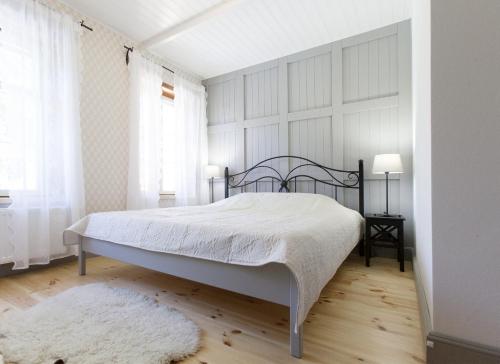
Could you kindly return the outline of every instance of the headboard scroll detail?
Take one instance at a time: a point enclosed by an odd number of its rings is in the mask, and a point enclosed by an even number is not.
[[[337,192],[339,188],[348,189],[358,189],[359,197],[359,211],[363,216],[364,212],[364,183],[363,160],[358,160],[358,170],[344,170],[327,167],[303,157],[286,155],[268,158],[241,172],[233,174],[229,174],[229,168],[225,167],[225,198],[229,197],[229,193],[230,189],[239,189],[243,192],[249,185],[255,185],[255,191],[258,192],[259,182],[266,182],[271,183],[272,192],[274,192],[275,184],[279,187],[277,192],[291,192],[292,183],[296,193],[298,182],[312,182],[314,186],[314,193],[317,193],[317,184],[331,186],[334,188],[334,198],[337,199]],[[280,172],[273,164],[279,162],[287,162],[286,166],[293,166],[284,177]]]

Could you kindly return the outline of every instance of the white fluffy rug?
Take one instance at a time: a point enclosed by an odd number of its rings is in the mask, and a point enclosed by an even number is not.
[[[127,289],[115,288],[100,283],[76,287],[48,299],[25,311],[8,312],[0,316],[0,351],[6,364],[12,362],[17,364],[52,363],[61,358],[66,364],[81,363],[142,363],[168,363],[173,360],[180,360],[196,352],[199,346],[200,334],[198,327],[178,311],[157,303],[152,299]]]

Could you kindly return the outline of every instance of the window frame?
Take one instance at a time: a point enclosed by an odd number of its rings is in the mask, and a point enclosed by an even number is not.
[[[8,190],[0,190],[0,208],[5,208],[9,206],[12,202],[10,195]]]

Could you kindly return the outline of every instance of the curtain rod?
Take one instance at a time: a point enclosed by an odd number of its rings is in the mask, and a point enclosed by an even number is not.
[[[124,48],[127,50],[126,55],[126,63],[128,66],[129,62],[129,54],[131,51],[132,53],[134,49],[133,47],[129,47],[126,45],[124,45]],[[162,68],[174,74],[176,73],[172,70],[162,65],[160,65]]]
[[[82,25],[80,26],[88,30],[93,31],[93,28],[90,27],[85,24],[84,25],[84,20],[81,20],[79,24]],[[2,31],[2,27],[0,27],[0,31]]]
[[[93,31],[93,28],[90,27],[85,24],[84,25],[84,20],[81,20],[80,24],[81,26],[82,27],[88,30]]]
[[[87,30],[93,31],[93,28],[90,27],[85,24],[84,25],[84,20],[80,20],[82,21],[80,23],[81,27],[88,29]],[[2,31],[2,27],[0,27],[0,31]]]

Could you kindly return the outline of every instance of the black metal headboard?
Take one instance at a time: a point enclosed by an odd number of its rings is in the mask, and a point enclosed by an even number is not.
[[[258,192],[259,182],[270,182],[272,193],[275,189],[275,185],[279,186],[276,192],[291,192],[291,188],[292,182],[296,193],[298,180],[310,182],[314,183],[314,193],[316,193],[318,184],[334,187],[334,198],[337,199],[337,194],[338,188],[349,189],[358,189],[359,195],[359,213],[364,216],[364,183],[363,160],[359,160],[358,165],[358,170],[341,170],[328,167],[321,165],[306,158],[295,156],[276,156],[262,161],[247,170],[234,174],[230,175],[228,167],[225,168],[225,198],[229,197],[229,189],[239,189],[244,192],[249,185],[255,185],[255,192]],[[287,166],[291,162],[295,164],[284,177],[273,163],[279,162],[284,160],[287,162]],[[264,174],[255,176],[255,171],[264,172]]]

